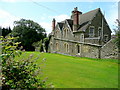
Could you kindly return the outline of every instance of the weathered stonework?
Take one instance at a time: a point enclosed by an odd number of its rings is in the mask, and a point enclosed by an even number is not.
[[[116,45],[115,46],[115,42],[114,39],[112,39],[104,45],[101,49],[101,58],[108,58],[117,59],[118,57],[118,49]]]
[[[71,19],[67,19],[64,21],[60,22],[59,21],[55,27],[55,19],[53,19],[52,26],[53,24],[53,29],[50,35],[50,41],[49,48],[49,52],[54,53],[58,53],[66,55],[76,56],[81,57],[100,58],[117,58],[117,49],[113,42],[112,43],[111,36],[111,31],[99,7],[98,9],[97,9],[84,14],[82,14],[82,12],[77,11],[77,8],[75,8],[75,9],[72,13]]]

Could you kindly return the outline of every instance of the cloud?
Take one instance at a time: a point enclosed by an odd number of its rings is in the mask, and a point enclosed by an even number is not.
[[[70,16],[63,14],[62,15],[54,16],[52,17],[55,18],[57,22],[60,22],[66,19],[69,19],[70,17]]]
[[[13,27],[13,22],[20,19],[20,18],[17,17],[4,10],[0,9],[0,26],[5,27],[9,27],[9,25],[12,29]]]
[[[49,34],[52,30],[52,24],[47,22],[40,22],[39,24],[46,30],[47,34]]]
[[[64,14],[60,14],[62,15],[54,16],[47,16],[49,17],[47,18],[43,17],[39,18],[42,20],[37,21],[44,29],[45,27],[45,29],[48,35],[51,31],[52,31],[52,19],[55,18],[56,20],[56,22],[60,22],[64,20],[69,18],[69,16]],[[9,25],[12,29],[13,27],[13,25],[14,21],[19,20],[20,20],[20,18],[15,16],[4,10],[0,9],[0,26],[5,27],[9,27]],[[49,18],[50,21],[51,19],[51,21],[48,22],[48,20],[47,21],[44,19],[48,19]]]

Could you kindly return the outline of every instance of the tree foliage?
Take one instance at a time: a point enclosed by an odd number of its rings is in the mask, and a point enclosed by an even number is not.
[[[46,39],[45,37],[43,41],[46,52],[48,52],[48,48],[49,42],[50,41],[48,37]]]
[[[14,88],[12,89],[19,88],[42,88],[47,87],[45,83],[47,81],[43,80],[42,80],[36,77],[41,74],[41,70],[40,67],[39,67],[33,62],[36,60],[31,60],[33,57],[33,55],[30,56],[26,59],[15,60],[16,55],[17,56],[20,56],[22,54],[20,50],[17,50],[18,44],[21,44],[18,42],[14,43],[13,41],[14,39],[13,37],[5,38],[1,37],[0,39],[2,43],[1,42],[2,48],[2,54],[0,56],[2,59],[2,64],[1,62],[2,70],[2,83],[3,89],[10,88]]]
[[[41,40],[46,37],[45,29],[44,29],[37,23],[31,20],[22,19],[19,21],[15,21],[14,24],[15,25],[13,29],[12,35],[16,37],[17,36],[18,36],[20,37],[16,40],[19,42],[21,42],[21,44],[23,47],[25,49],[29,51],[35,50],[34,49],[34,47],[32,45],[33,43]]]
[[[114,29],[116,37],[116,41],[115,41],[118,47],[119,52],[120,54],[120,20],[117,19],[116,22],[117,20],[117,26],[115,30]]]
[[[44,37],[44,39],[37,42],[34,42],[33,45],[37,50],[36,51],[44,52],[42,51],[47,52],[48,52],[49,39],[47,36],[45,39]]]
[[[118,48],[118,59],[120,59],[120,20],[117,19],[116,22],[117,20],[117,28],[113,31],[115,31],[116,39],[115,41]]]
[[[8,28],[1,28],[0,26],[0,31],[3,37],[7,36],[8,34],[12,32],[11,28],[10,27]]]
[[[40,41],[36,42],[35,41],[32,45],[35,47],[36,51],[44,52],[43,51],[43,43],[41,39]]]

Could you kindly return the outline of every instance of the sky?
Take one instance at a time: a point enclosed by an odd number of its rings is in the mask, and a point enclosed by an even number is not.
[[[71,15],[71,11],[76,7],[77,7],[79,8],[77,9],[83,13],[85,13],[89,11],[93,10],[97,8],[100,8],[103,14],[104,14],[109,26],[110,26],[112,32],[115,27],[115,21],[118,17],[118,0],[104,0],[104,2],[99,0],[64,0],[58,0],[60,1],[54,0],[19,0],[0,0],[0,26],[3,27],[9,27],[9,25],[12,29],[14,26],[14,21],[17,21],[23,18],[23,19],[32,20],[35,22],[39,23],[45,29],[48,35],[52,30],[52,19],[55,18],[56,20],[56,22],[58,22],[62,21],[66,19],[69,19]]]

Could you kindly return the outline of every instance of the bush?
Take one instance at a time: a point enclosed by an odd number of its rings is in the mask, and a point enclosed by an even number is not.
[[[47,87],[46,82],[45,80],[40,80],[42,79],[37,78],[37,75],[39,75],[41,71],[40,67],[37,66],[34,62],[37,58],[33,60],[30,59],[33,59],[33,55],[30,55],[27,59],[15,60],[16,55],[17,56],[19,56],[23,53],[19,50],[17,50],[18,44],[20,44],[19,42],[15,43],[12,41],[16,38],[11,37],[5,38],[1,37],[0,40],[1,40],[2,48],[2,52],[1,56],[2,60],[2,83],[3,89],[6,88],[13,88],[11,89],[20,88],[43,88]]]

